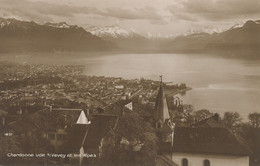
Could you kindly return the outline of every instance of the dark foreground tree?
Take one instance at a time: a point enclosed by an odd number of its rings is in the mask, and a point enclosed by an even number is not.
[[[249,121],[253,128],[260,128],[260,113],[252,113],[248,115],[248,117]]]
[[[125,165],[130,166],[151,166],[155,165],[155,160],[157,153],[157,148],[156,141],[157,139],[152,127],[151,128],[151,124],[144,122],[140,115],[132,113],[134,114],[121,116],[116,128],[110,130],[105,138],[106,139],[105,143],[102,148],[102,153],[100,161],[100,165],[104,165],[123,166]]]
[[[223,121],[225,125],[231,129],[233,129],[242,122],[242,119],[240,114],[236,112],[225,112],[223,117]]]
[[[195,123],[205,119],[211,116],[213,116],[213,112],[212,114],[209,110],[205,109],[200,109],[202,110],[198,110],[193,113]]]
[[[186,104],[181,106],[182,108],[177,110],[171,111],[170,112],[171,121],[177,124],[179,123],[183,123],[187,125],[190,125],[196,123],[209,117],[213,115],[209,110],[205,109],[203,109],[195,111],[193,106],[188,104]]]

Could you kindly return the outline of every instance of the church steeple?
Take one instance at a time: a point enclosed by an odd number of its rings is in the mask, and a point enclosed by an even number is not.
[[[160,76],[161,80],[157,96],[156,101],[154,113],[154,118],[156,125],[157,128],[161,128],[163,124],[164,124],[167,119],[169,119],[169,114],[168,107],[165,94],[164,91],[163,85],[162,76]]]

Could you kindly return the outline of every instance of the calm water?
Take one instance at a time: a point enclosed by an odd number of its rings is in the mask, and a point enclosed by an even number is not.
[[[187,92],[186,95],[181,97],[185,104],[190,104],[194,105],[196,110],[205,108],[213,112],[217,112],[221,114],[227,111],[237,111],[246,119],[248,113],[255,112],[260,112],[260,61],[252,60],[243,60],[219,58],[206,55],[165,54],[124,54],[120,55],[109,55],[99,56],[93,55],[92,57],[82,58],[82,56],[75,58],[76,55],[66,56],[70,58],[66,58],[62,55],[56,55],[51,58],[47,58],[44,56],[27,56],[21,55],[14,57],[12,61],[19,62],[55,64],[86,64],[85,74],[88,75],[109,76],[122,77],[128,79],[134,79],[142,77],[157,80],[159,80],[159,75],[163,75],[164,82],[182,83],[182,82],[193,88],[192,90]],[[0,57],[0,60],[10,60],[9,56],[5,57]]]
[[[226,111],[238,111],[245,119],[248,113],[255,112],[260,112],[260,61],[240,60],[228,59],[198,55],[170,54],[125,54],[121,55],[115,55],[95,57],[76,60],[83,62],[86,66],[85,75],[99,75],[121,77],[128,79],[140,78],[140,77],[159,80],[159,75],[163,75],[164,81],[168,82],[179,83],[183,82],[194,89],[182,97],[185,104],[190,104],[194,105],[196,110],[205,108],[213,112],[222,113]]]

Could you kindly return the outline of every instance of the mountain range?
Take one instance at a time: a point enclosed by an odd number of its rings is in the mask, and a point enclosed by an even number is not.
[[[21,21],[14,19],[6,19],[0,18],[0,53],[17,52],[42,52],[69,51],[73,52],[77,51],[100,52],[106,52],[111,51],[123,53],[152,53],[156,52],[165,53],[211,53],[220,55],[252,57],[260,58],[260,20],[254,21],[247,21],[244,25],[234,26],[223,32],[208,33],[204,32],[187,34],[176,37],[156,37],[146,36],[139,34],[133,30],[128,30],[118,26],[100,27],[93,27],[83,28],[76,25],[70,25],[64,22],[39,24],[32,22]]]
[[[163,49],[164,51],[173,52],[198,52],[215,53],[221,55],[235,56],[244,57],[253,57],[260,58],[260,21],[253,21],[251,20],[246,22],[243,26],[233,27],[223,32],[210,34],[208,33],[196,33],[185,36],[180,36],[176,38],[172,41],[166,44]]]
[[[92,26],[85,29],[90,32],[92,34],[98,36],[103,39],[106,40],[122,39],[126,39],[138,37],[142,36],[136,33],[136,32],[132,30],[128,30],[118,26],[115,26],[99,27]]]
[[[116,48],[116,45],[111,42],[102,40],[102,39],[96,36],[91,34],[81,27],[76,26],[72,26],[65,23],[47,23],[43,25],[38,24],[34,22],[21,21],[14,19],[6,19],[0,18],[0,53],[21,52],[37,52],[70,51],[107,51]]]
[[[163,37],[151,35],[142,35],[138,33],[133,30],[126,29],[118,26],[98,27],[93,26],[86,29],[88,31],[92,34],[97,36],[107,41],[111,41],[117,45],[120,49],[121,52],[132,52],[136,53],[145,52],[157,52],[162,49],[161,48],[161,47],[169,42],[174,38],[170,37]]]

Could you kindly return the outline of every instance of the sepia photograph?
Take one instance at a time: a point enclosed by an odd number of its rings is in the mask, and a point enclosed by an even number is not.
[[[0,166],[260,166],[260,0],[0,0]]]

